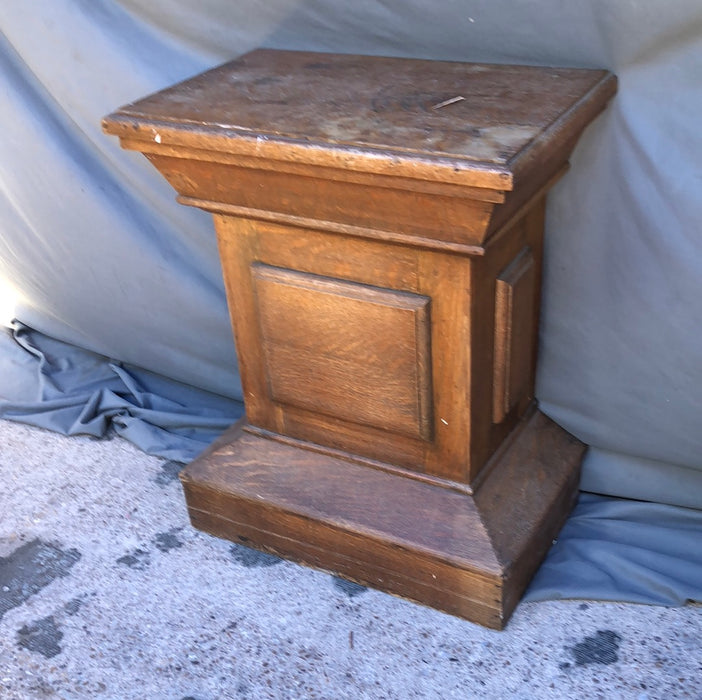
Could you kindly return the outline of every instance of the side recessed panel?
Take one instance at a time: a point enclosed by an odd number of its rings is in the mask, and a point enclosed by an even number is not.
[[[429,312],[430,299],[422,295],[387,289],[256,263],[252,267],[258,318],[260,324],[266,377],[271,400],[282,406],[293,406],[356,424],[367,425],[415,438],[430,440],[432,433]]]
[[[511,264],[501,272],[496,281],[493,394],[493,423],[500,423],[523,396],[530,390],[533,361],[533,322],[535,298],[535,266],[532,252],[528,248],[523,250]]]

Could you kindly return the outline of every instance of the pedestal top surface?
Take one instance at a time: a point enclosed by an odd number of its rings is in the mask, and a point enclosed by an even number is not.
[[[477,64],[259,49],[221,66],[120,109],[104,121],[106,131],[131,139],[152,139],[159,143],[222,149],[229,152],[269,157],[272,143],[278,156],[286,150],[300,163],[322,151],[345,152],[366,157],[362,169],[372,171],[378,162],[399,164],[414,159],[480,175],[473,184],[503,190],[512,189],[512,177],[520,161],[569,130],[580,131],[615,91],[616,79],[606,71],[594,70]]]

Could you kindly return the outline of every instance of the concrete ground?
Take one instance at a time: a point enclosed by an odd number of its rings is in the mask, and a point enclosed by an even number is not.
[[[0,421],[0,699],[71,698],[207,700],[234,698],[326,698],[331,699],[496,698],[702,698],[702,607],[672,608],[577,601],[520,604],[505,632],[498,632],[194,531],[189,525],[177,474],[180,465],[145,455],[120,438],[100,442],[86,437],[65,438],[36,428]]]

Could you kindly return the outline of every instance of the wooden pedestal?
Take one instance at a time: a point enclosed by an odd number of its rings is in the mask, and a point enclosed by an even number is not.
[[[119,135],[124,147],[142,151],[179,192],[179,201],[214,213],[245,398],[246,418],[185,470],[183,484],[193,524],[209,532],[268,550],[493,627],[502,627],[568,514],[576,493],[583,445],[538,412],[533,398],[545,195],[563,171],[578,136],[616,90],[616,79],[604,71],[477,65],[261,50],[120,110],[104,121],[106,131]]]

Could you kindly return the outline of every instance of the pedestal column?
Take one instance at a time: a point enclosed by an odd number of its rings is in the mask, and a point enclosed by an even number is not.
[[[121,137],[123,147],[142,150],[179,193],[179,201],[213,212],[245,398],[246,417],[184,471],[182,479],[192,523],[209,532],[274,552],[493,627],[501,628],[568,514],[575,497],[583,445],[537,411],[534,393],[545,199],[548,189],[566,171],[568,155],[579,135],[615,92],[615,78],[603,71],[494,66],[261,50],[120,110],[106,119],[104,129]]]

